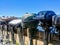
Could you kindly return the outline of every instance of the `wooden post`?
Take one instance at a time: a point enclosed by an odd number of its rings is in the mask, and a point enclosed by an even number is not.
[[[53,37],[54,34],[49,33],[49,41],[52,42],[53,42],[53,39],[54,35]]]
[[[44,45],[48,45],[48,38],[49,32],[48,27],[44,32]]]
[[[28,28],[27,29],[27,35],[29,38],[29,40],[28,45],[33,45],[33,43],[32,36],[30,36],[34,34],[31,34],[32,29]]]
[[[2,30],[1,28],[2,32],[2,45],[3,45],[3,31],[4,25],[2,25]]]
[[[50,32],[49,34],[49,39],[50,43],[52,38],[50,37],[52,36]]]
[[[59,31],[60,28],[57,27],[58,32],[59,34],[58,33],[59,37],[59,42],[60,40],[60,29]]]
[[[59,31],[59,41],[60,39],[60,29]]]
[[[9,26],[10,34],[10,41],[12,41],[12,29],[10,28],[13,28]]]
[[[11,41],[11,34],[10,29],[10,25],[8,25],[9,29],[9,35],[8,33],[9,37],[9,41]]]
[[[14,40],[14,30],[13,32],[14,28],[14,26],[12,30],[11,29],[12,38],[12,42],[15,43]]]
[[[3,36],[3,31],[4,25],[2,25],[2,34]]]
[[[1,26],[1,37],[2,35],[2,24]]]
[[[16,45],[17,34],[15,33],[14,33],[14,39]],[[18,40],[17,39],[17,41],[18,41]]]
[[[29,39],[29,28],[27,28],[27,35]],[[30,44],[30,40],[28,43],[28,45]]]
[[[9,36],[8,32],[9,28],[8,23],[6,26],[7,26],[7,31],[6,29],[7,33],[6,37],[8,40]]]
[[[20,44],[18,45],[24,45],[23,34],[23,29],[19,27],[18,29],[19,41]]]
[[[2,36],[2,31],[1,28],[2,30],[2,25],[0,25],[0,31],[1,33],[0,33]]]

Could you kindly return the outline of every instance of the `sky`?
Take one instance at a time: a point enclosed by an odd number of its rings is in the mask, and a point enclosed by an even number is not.
[[[55,12],[56,14],[60,14],[60,0],[0,0],[0,16],[13,16],[22,17],[26,12],[31,13],[37,13],[43,10],[45,11],[46,10],[51,10]]]

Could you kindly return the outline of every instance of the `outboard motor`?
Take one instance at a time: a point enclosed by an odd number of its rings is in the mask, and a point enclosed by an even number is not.
[[[22,18],[23,26],[23,27],[28,28],[33,28],[37,27],[38,23],[38,21],[33,19],[33,18],[36,14],[33,13],[31,14],[26,13]]]
[[[60,28],[60,15],[55,15],[57,16],[53,16],[52,19],[52,24],[53,24],[58,28]]]
[[[33,40],[32,40],[34,36],[32,35],[35,35],[37,30],[36,29],[38,25],[39,21],[32,18],[35,17],[36,14],[32,13],[31,14],[27,13],[22,17],[23,27],[26,28],[28,33],[29,33],[28,36],[30,38],[29,41],[30,39],[29,43],[31,43],[27,45],[33,45]]]
[[[14,37],[14,33],[18,33],[19,37],[19,43],[20,41],[19,45],[24,45],[23,34],[22,25],[21,27],[22,19],[13,19],[15,20],[11,20],[9,23],[10,26],[13,27],[13,30],[11,30],[12,37],[13,43],[15,42],[14,39],[15,41]],[[16,28],[19,28],[19,30],[16,30]]]
[[[58,32],[59,32],[59,41],[60,39],[60,15],[56,15],[58,16],[53,16],[52,19],[52,24],[56,27]]]
[[[40,22],[42,23],[40,23],[43,29],[45,30],[44,35],[45,36],[44,39],[44,45],[48,45],[48,37],[50,30],[49,29],[52,25],[52,17],[56,15],[53,11],[41,11],[32,19],[39,20]]]
[[[38,20],[44,24],[45,23],[47,23],[48,26],[52,26],[52,16],[57,15],[52,11],[40,11],[36,16],[36,18],[32,18]]]

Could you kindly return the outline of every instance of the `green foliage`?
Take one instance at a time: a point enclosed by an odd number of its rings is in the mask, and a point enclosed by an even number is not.
[[[19,45],[18,41],[17,43],[16,41],[16,45]]]

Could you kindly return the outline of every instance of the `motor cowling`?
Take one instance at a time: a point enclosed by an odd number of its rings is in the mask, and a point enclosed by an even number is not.
[[[60,16],[58,15],[52,17],[52,21],[53,25],[54,25],[58,28],[60,28]]]
[[[45,23],[48,24],[50,27],[52,24],[52,16],[57,15],[52,11],[42,11],[38,12],[38,13],[35,17],[35,19],[40,20],[40,23],[41,21],[44,25]]]
[[[33,17],[37,14],[31,13],[32,14],[27,13],[22,17],[23,27],[34,28],[38,25],[38,21],[33,19]]]

